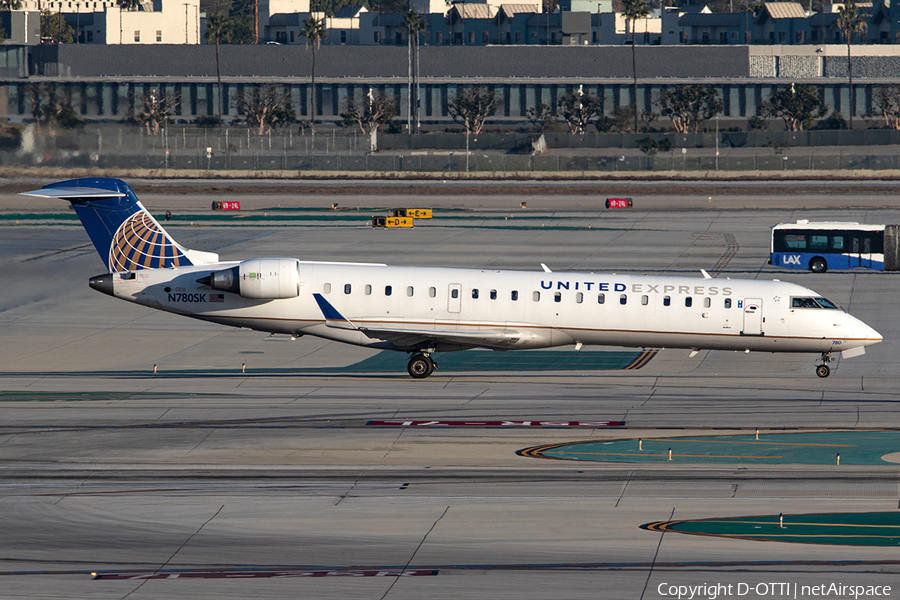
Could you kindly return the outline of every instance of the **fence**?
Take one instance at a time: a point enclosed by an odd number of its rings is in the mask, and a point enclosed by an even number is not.
[[[900,132],[885,130],[842,132],[721,132],[685,135],[663,134],[624,134],[573,136],[557,134],[546,135],[549,154],[533,155],[529,153],[535,135],[518,133],[470,135],[449,134],[437,135],[381,135],[378,141],[384,152],[369,152],[369,136],[340,129],[323,130],[316,134],[287,130],[256,136],[244,128],[212,129],[170,127],[163,135],[148,135],[141,129],[112,126],[72,131],[60,131],[53,135],[26,128],[20,150],[0,152],[0,166],[25,168],[43,166],[63,168],[132,169],[226,172],[328,171],[349,172],[545,172],[558,171],[611,172],[656,171],[660,172],[705,171],[900,170],[900,139]],[[646,155],[633,149],[645,138],[668,139],[676,145],[672,151]],[[830,141],[826,149],[810,144]],[[868,140],[869,144],[841,145]]]

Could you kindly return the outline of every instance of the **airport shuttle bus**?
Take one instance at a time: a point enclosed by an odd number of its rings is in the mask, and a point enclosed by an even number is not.
[[[163,311],[225,325],[296,337],[308,335],[344,343],[409,354],[408,373],[415,378],[427,378],[436,367],[432,354],[478,348],[502,351],[573,345],[608,345],[645,348],[685,348],[696,354],[700,349],[772,352],[804,352],[820,354],[817,376],[827,377],[834,353],[848,359],[865,353],[865,347],[882,342],[881,334],[812,290],[789,282],[714,278],[702,271],[695,277],[649,276],[543,271],[505,271],[394,266],[374,263],[339,263],[280,257],[222,261],[216,253],[192,250],[178,244],[144,208],[127,184],[115,179],[97,178],[60,182],[26,194],[71,201],[108,271],[89,280],[91,287],[110,296]]]
[[[895,271],[900,270],[900,252],[898,243],[899,225],[871,225],[852,222],[811,222],[807,220],[799,220],[791,224],[778,224],[772,227],[770,249],[770,264],[780,267],[807,270],[818,273],[829,270],[866,269]]]

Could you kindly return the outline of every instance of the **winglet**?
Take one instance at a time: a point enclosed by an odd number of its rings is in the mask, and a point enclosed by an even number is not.
[[[313,296],[324,316],[326,321],[326,325],[334,327],[356,329],[358,328],[348,320],[335,309],[321,294],[315,293]]]

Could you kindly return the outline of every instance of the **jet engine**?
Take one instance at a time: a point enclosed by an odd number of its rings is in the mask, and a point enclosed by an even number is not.
[[[211,273],[209,276],[199,279],[198,283],[209,286],[214,289],[238,294],[242,297],[252,299],[283,299],[297,297],[300,291],[299,259],[264,258],[244,261],[231,268]]]

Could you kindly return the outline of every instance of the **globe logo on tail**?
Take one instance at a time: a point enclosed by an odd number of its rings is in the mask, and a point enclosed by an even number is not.
[[[191,264],[181,250],[156,221],[145,210],[140,210],[124,221],[113,237],[110,248],[109,267],[111,272],[118,272],[157,268],[174,267]]]

